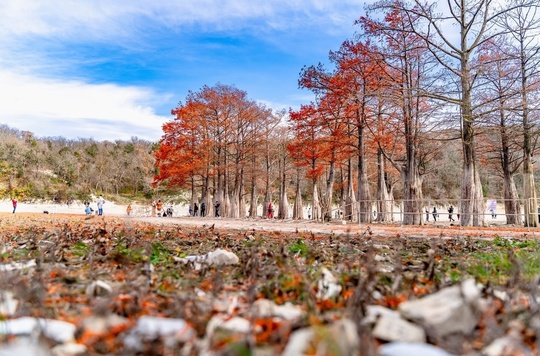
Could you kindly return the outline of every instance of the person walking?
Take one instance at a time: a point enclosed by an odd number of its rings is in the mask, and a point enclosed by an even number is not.
[[[205,217],[206,211],[206,206],[204,202],[202,202],[200,208],[200,215],[201,217]]]
[[[18,202],[19,201],[15,198],[13,198],[12,201],[13,210],[12,213],[14,214],[16,210]]]
[[[273,219],[274,217],[274,211],[272,203],[270,202],[267,209],[267,218],[269,219]]]
[[[132,209],[131,204],[128,204],[127,208],[126,209],[127,215],[130,216]]]
[[[193,215],[196,216],[198,216],[199,211],[199,207],[197,203],[194,203]]]
[[[151,216],[154,217],[156,216],[156,202],[154,201],[152,201],[151,206]]]
[[[437,209],[434,205],[432,213],[432,215],[435,223],[437,220],[438,214]]]
[[[451,204],[448,208],[449,217],[449,221],[456,221],[453,218],[454,207]]]
[[[215,211],[215,217],[220,217],[219,208],[220,210],[220,205],[219,201],[216,201],[214,205]]]
[[[157,204],[156,202],[157,216],[160,217],[161,217],[161,213],[163,208],[163,204],[161,200],[162,199],[158,199]]]
[[[100,216],[104,215],[103,214],[103,206],[105,203],[105,201],[101,194],[97,200],[98,214]]]
[[[429,222],[429,210],[427,206],[425,209],[426,219],[426,221]]]

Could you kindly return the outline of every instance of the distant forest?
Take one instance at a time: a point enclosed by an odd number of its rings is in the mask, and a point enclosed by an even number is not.
[[[87,199],[92,194],[105,194],[122,199],[150,199],[154,191],[151,186],[154,170],[153,143],[135,138],[128,141],[97,141],[90,139],[71,140],[60,137],[36,138],[32,132],[18,130],[1,124],[0,129],[0,196],[6,198],[54,200],[58,202]]]

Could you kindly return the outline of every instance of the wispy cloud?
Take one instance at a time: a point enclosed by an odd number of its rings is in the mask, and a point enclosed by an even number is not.
[[[133,136],[154,141],[160,138],[161,124],[171,118],[157,115],[152,108],[168,98],[145,88],[119,86],[112,84],[95,85],[77,81],[58,81],[31,76],[17,75],[0,70],[0,82],[3,87],[12,89],[3,91],[0,117],[7,118],[10,125],[23,130],[38,131],[43,136],[60,136],[59,131],[66,138],[91,137],[98,140],[111,139],[128,139]]]
[[[157,140],[161,134],[161,124],[170,118],[167,112],[189,90],[198,90],[202,85],[223,82],[253,89],[263,102],[278,110],[295,105],[283,101],[299,99],[284,93],[282,86],[296,90],[296,74],[304,63],[297,63],[316,47],[323,56],[330,48],[319,39],[325,35],[344,39],[351,33],[354,14],[362,13],[362,3],[357,0],[206,0],[158,1],[138,0],[122,1],[100,0],[3,0],[0,12],[0,96],[0,121],[20,129],[38,132],[40,136],[91,137],[98,139],[128,139],[134,135],[144,139]],[[280,94],[269,95],[269,85]],[[295,60],[283,61],[279,56],[289,56]]]
[[[58,0],[39,1],[31,0],[9,0],[3,2],[0,14],[0,33],[4,34],[54,36],[65,38],[90,39],[96,40],[129,36],[142,23],[141,18],[151,23],[155,23],[172,28],[180,28],[196,24],[203,27],[210,26],[214,29],[229,29],[247,26],[251,28],[266,27],[270,24],[283,29],[308,26],[319,27],[321,31],[330,31],[337,26],[352,26],[347,15],[352,11],[360,13],[362,4],[356,0],[333,1],[305,0],[275,0],[271,1],[259,0],[195,0],[173,1],[152,1],[142,0],[122,1],[96,0],[92,1]],[[303,19],[300,23],[294,19]]]

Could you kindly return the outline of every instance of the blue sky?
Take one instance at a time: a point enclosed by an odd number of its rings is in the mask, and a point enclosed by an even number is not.
[[[311,99],[311,93],[297,88],[298,74],[303,66],[327,61],[329,50],[336,50],[344,40],[352,37],[357,29],[352,23],[363,14],[364,0],[110,0],[0,0],[0,123],[22,130],[33,131],[37,137],[60,136],[71,139],[90,138],[97,140],[127,140],[134,136],[156,142],[161,136],[161,125],[172,118],[169,111],[186,98],[188,90],[197,91],[204,85],[227,84],[246,91],[251,99],[259,101],[276,110],[295,108]]]

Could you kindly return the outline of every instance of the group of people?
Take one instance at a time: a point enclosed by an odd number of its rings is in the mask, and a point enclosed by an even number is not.
[[[199,207],[197,203],[196,202],[192,205],[194,206],[189,205],[189,215],[194,217],[199,216]],[[267,208],[266,215],[268,219],[273,219],[274,217],[274,209],[272,203],[270,203]],[[220,217],[220,207],[221,205],[219,201],[216,201],[214,205],[214,216],[216,217]],[[202,202],[200,206],[200,216],[205,218],[206,214],[206,206],[204,202]]]
[[[189,215],[192,216],[197,216],[206,217],[207,212],[206,210],[206,206],[205,202],[201,202],[200,208],[196,202],[192,205],[194,206],[189,205]],[[221,205],[219,201],[216,201],[214,205],[214,216],[216,217],[220,217],[220,205]]]
[[[172,217],[173,215],[173,210],[172,206],[166,209],[164,209],[164,207],[163,203],[161,199],[156,200],[158,201],[153,201],[151,204],[152,211],[151,212],[151,216],[154,217],[156,216],[161,217],[168,217],[166,216]]]
[[[190,216],[199,216],[199,207],[197,203],[194,203],[193,208],[191,205],[189,208],[189,212]],[[205,217],[206,215],[206,205],[203,201],[200,206],[200,215],[201,217]]]
[[[448,213],[448,217],[449,221],[455,221],[454,217],[453,216],[454,212],[454,208],[451,204],[447,209]],[[432,211],[431,212],[432,218],[433,216],[433,221],[436,222],[439,215],[438,211],[436,206],[434,206]],[[426,221],[430,221],[430,212],[427,206],[425,209],[426,217]],[[458,215],[458,220],[459,218],[459,213]]]
[[[105,201],[102,195],[99,195],[99,196],[96,202],[97,208],[97,215],[102,216],[103,214],[103,207],[105,203]],[[87,200],[86,199],[83,203],[85,207],[85,214],[87,215],[91,215],[94,211],[95,210],[91,207],[91,203]]]

